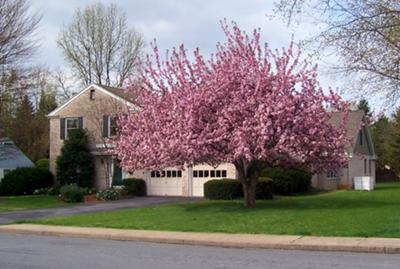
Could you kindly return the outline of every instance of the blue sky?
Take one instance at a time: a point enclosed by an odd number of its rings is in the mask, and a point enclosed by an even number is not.
[[[148,43],[156,37],[160,52],[183,43],[190,51],[198,46],[203,53],[208,54],[214,50],[216,42],[224,40],[222,32],[219,26],[219,21],[224,18],[236,21],[243,30],[250,31],[258,26],[262,29],[262,39],[275,48],[279,48],[288,44],[293,34],[295,41],[309,37],[317,31],[317,27],[311,24],[304,23],[294,29],[288,29],[282,19],[267,17],[273,12],[273,0],[267,0],[172,0],[126,0],[114,1],[102,0],[103,4],[115,3],[127,13],[129,26],[134,27],[144,35],[144,39]],[[34,60],[37,64],[48,66],[52,68],[67,68],[67,64],[64,60],[61,51],[56,44],[57,36],[62,26],[69,23],[72,19],[74,11],[78,6],[82,8],[86,5],[97,1],[88,0],[31,0],[32,9],[42,12],[43,18],[37,35],[41,41],[41,46],[37,56]],[[324,87],[331,86],[336,87],[335,82],[325,74],[320,76],[321,83]],[[323,73],[323,67],[319,70]]]

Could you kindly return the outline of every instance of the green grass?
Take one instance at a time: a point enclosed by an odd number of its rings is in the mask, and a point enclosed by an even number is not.
[[[256,209],[245,209],[240,201],[202,201],[190,203],[160,206],[148,208],[132,209],[103,213],[97,213],[55,218],[36,221],[34,223],[58,225],[136,229],[180,231],[240,233],[263,234],[287,234],[329,236],[400,237],[400,184],[380,184],[374,192],[341,191],[302,196],[281,197],[268,201],[258,201]]]
[[[37,195],[33,196],[29,195],[30,196],[16,196],[0,197],[0,212],[9,211],[21,210],[28,209],[32,209],[45,208],[56,207],[61,206],[66,204],[59,200],[57,196],[53,196]]]

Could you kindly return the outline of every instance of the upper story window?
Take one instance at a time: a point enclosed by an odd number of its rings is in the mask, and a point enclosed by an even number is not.
[[[116,117],[112,117],[107,115],[104,115],[103,118],[103,137],[111,137],[116,135],[117,133],[117,124]]]
[[[71,130],[84,128],[83,127],[83,121],[82,117],[72,117],[68,118],[61,118],[60,121],[60,139],[66,139],[71,131]]]
[[[93,100],[95,99],[95,92],[96,94],[95,89],[91,89],[90,92],[90,99]]]
[[[78,129],[79,129],[79,118],[66,118],[66,124],[65,133],[65,137],[68,138],[68,136],[71,130]]]

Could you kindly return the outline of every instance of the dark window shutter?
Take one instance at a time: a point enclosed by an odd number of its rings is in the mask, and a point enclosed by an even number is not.
[[[64,140],[65,138],[65,118],[60,118],[60,139]]]
[[[103,137],[108,137],[108,133],[109,125],[108,127],[109,119],[108,121],[109,117],[110,116],[104,115],[103,118]]]
[[[83,119],[84,118],[80,117],[78,119],[78,126],[81,130],[83,127]]]

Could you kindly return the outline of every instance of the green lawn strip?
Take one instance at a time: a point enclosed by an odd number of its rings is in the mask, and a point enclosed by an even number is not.
[[[281,197],[268,201],[257,201],[257,208],[251,210],[244,208],[241,201],[203,201],[181,204],[158,206],[148,208],[130,209],[111,212],[97,213],[47,219],[27,222],[34,223],[57,225],[135,229],[178,231],[239,233],[262,234],[283,234],[329,236],[393,237],[400,237],[400,184],[380,184],[375,191],[369,192],[347,191],[340,191],[304,196]]]
[[[29,195],[27,196],[12,196],[0,197],[0,212],[8,211],[12,211],[28,209],[49,208],[62,206],[67,204],[59,200],[57,196],[35,195]]]

